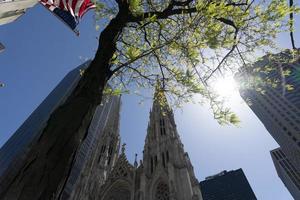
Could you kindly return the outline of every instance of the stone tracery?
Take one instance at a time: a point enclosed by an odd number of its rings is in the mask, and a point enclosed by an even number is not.
[[[127,184],[124,183],[124,182],[120,182],[116,184],[109,190],[108,190],[103,200],[130,200],[131,198],[131,194],[130,189]]]
[[[172,111],[166,114],[162,113],[160,105],[154,101],[153,108],[150,112],[150,121],[148,125],[147,134],[143,154],[143,159],[138,166],[137,155],[133,166],[128,161],[125,154],[125,143],[122,147],[121,152],[107,178],[105,184],[101,187],[99,196],[101,200],[195,200],[201,200],[201,192],[196,178],[194,174],[192,165],[188,156],[184,151],[180,138],[177,132]]]
[[[167,184],[163,182],[161,182],[157,185],[156,189],[155,198],[155,200],[169,200],[170,198],[169,192],[169,188]]]

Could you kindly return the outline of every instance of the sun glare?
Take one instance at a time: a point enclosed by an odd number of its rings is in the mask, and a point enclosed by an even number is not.
[[[223,97],[229,97],[233,95],[238,91],[236,82],[235,81],[233,77],[229,77],[225,78],[219,78],[212,84],[213,88],[217,94]]]

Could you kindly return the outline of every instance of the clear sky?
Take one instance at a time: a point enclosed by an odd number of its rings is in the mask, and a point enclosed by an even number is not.
[[[66,74],[68,72],[82,63],[85,59],[93,57],[97,44],[96,38],[99,34],[95,29],[93,18],[93,12],[88,13],[80,25],[81,36],[77,37],[63,24],[41,6],[37,5],[14,23],[0,26],[0,41],[6,46],[6,50],[0,54],[0,82],[5,82],[5,87],[0,89],[0,146],[2,146],[14,132]],[[267,200],[291,200],[291,196],[277,175],[270,156],[269,151],[278,146],[259,120],[235,92],[230,103],[242,121],[239,128],[228,126],[220,126],[214,119],[207,106],[193,105],[185,105],[182,110],[176,110],[175,115],[178,130],[186,150],[189,154],[193,164],[195,172],[199,180],[203,180],[207,176],[217,173],[223,170],[243,169],[258,199]],[[121,123],[121,136],[123,141],[127,143],[126,152],[129,160],[133,162],[134,154],[138,153],[141,159],[150,108],[152,102],[145,102],[143,106],[138,104],[139,99],[134,96],[124,95],[122,100]],[[288,33],[279,37],[278,42],[284,47],[290,47]],[[297,46],[300,47],[299,38],[296,37]],[[300,27],[298,15],[296,27]],[[299,29],[295,35],[299,34]]]

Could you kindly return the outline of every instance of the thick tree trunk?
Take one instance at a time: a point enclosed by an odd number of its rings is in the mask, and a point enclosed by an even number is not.
[[[103,89],[112,74],[110,70],[110,61],[116,49],[116,42],[118,37],[126,23],[128,9],[120,10],[118,14],[101,33],[99,40],[99,47],[95,57],[90,66],[85,72],[77,87],[64,104],[55,110],[48,121],[47,125],[38,141],[31,150],[22,168],[6,188],[0,188],[0,199],[16,200],[23,199],[37,200],[58,199],[66,181],[74,160],[76,151],[82,142],[86,133],[97,105],[101,102]]]

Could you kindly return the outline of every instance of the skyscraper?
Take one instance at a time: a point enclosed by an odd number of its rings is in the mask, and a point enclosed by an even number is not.
[[[97,183],[97,187],[101,186],[101,181],[103,183],[116,158],[119,146],[119,123],[120,97],[116,96],[107,96],[103,98],[103,103],[97,107],[87,133],[83,141],[76,154],[76,158],[67,180],[64,184],[64,188],[62,194],[58,194],[61,199],[67,199],[74,193],[82,195],[83,191],[88,194],[92,192],[88,189],[84,189],[83,185]],[[47,122],[52,112],[68,98],[77,85],[81,77],[80,70],[88,67],[90,60],[68,73],[64,78],[28,118],[5,144],[0,148],[0,195],[4,194],[3,193],[17,174],[27,156],[30,149],[34,146]],[[1,199],[12,199],[9,195],[14,192],[9,191],[8,195],[0,196]],[[99,145],[103,146],[100,149]],[[98,156],[96,161],[95,156]],[[81,199],[86,199],[85,196]],[[105,160],[111,160],[108,162]]]
[[[88,61],[81,65],[67,74],[64,78],[56,87],[24,122],[11,137],[0,149],[0,187],[3,182],[2,178],[4,173],[10,165],[10,173],[14,172],[13,168],[18,168],[23,159],[29,151],[31,145],[34,141],[39,136],[40,132],[45,125],[51,114],[56,108],[64,102],[71,93],[76,86],[80,78],[80,74],[79,69],[85,68],[89,65],[90,61]]]
[[[300,199],[300,174],[289,160],[281,149],[282,148],[278,148],[271,151],[271,155],[278,175],[293,197],[294,197],[295,200]]]
[[[248,86],[240,88],[240,95],[245,100],[256,115],[261,121],[272,136],[280,146],[285,154],[297,169],[300,172],[300,94],[300,60],[299,58],[292,62],[287,61],[294,55],[289,51],[285,51],[278,54],[270,56],[264,56],[261,60],[256,62],[253,66],[243,68],[236,78],[242,83],[242,86],[245,82]],[[278,86],[273,85],[276,81]],[[291,86],[295,89],[290,90]],[[260,85],[255,86],[258,82]]]
[[[228,171],[223,171],[215,175],[207,177],[206,180],[200,182],[200,186],[203,198],[203,200],[256,200],[255,194],[254,193],[245,175],[242,170],[243,169],[240,169],[232,171],[226,172]]]
[[[256,115],[261,121],[271,135],[281,147],[271,152],[272,158],[279,176],[294,197],[297,189],[294,185],[291,178],[288,174],[292,171],[295,175],[300,173],[300,94],[300,57],[287,50],[274,55],[267,55],[249,67],[244,67],[236,77],[245,87],[240,87],[240,95],[245,100]],[[278,155],[285,156],[278,160],[276,156],[280,156]],[[290,167],[293,169],[289,170],[284,167]],[[287,165],[283,165],[286,163],[290,163]]]
[[[6,24],[14,21],[24,14],[28,8],[30,8],[34,6],[39,1],[35,0],[0,0],[0,25]]]

